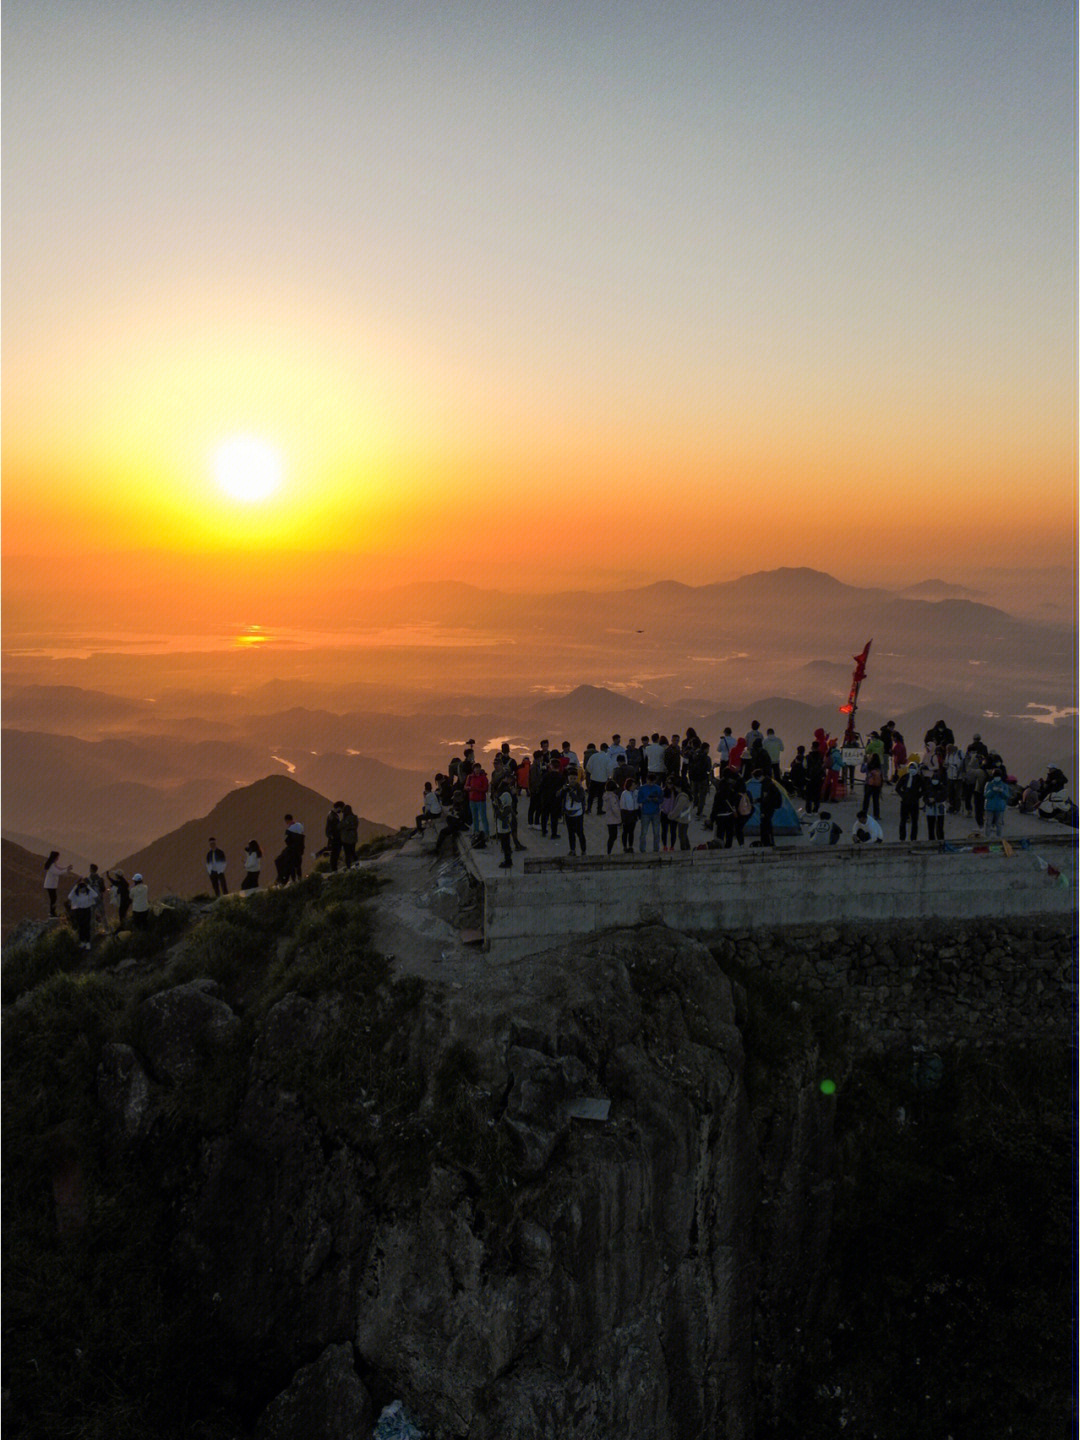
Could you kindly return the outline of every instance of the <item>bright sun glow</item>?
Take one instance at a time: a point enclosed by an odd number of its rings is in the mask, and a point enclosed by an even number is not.
[[[213,472],[218,485],[228,496],[248,503],[264,500],[277,489],[283,477],[284,465],[280,452],[268,442],[253,436],[241,435],[222,442],[213,455]]]

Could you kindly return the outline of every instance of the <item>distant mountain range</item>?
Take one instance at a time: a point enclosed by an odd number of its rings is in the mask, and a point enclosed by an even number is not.
[[[254,781],[278,765],[285,774],[344,800],[376,822],[398,825],[415,816],[426,770],[404,771],[365,756],[340,753],[316,754],[304,728],[309,720],[316,735],[356,736],[356,718],[291,712],[277,723],[253,724],[254,735],[240,739],[224,733],[218,741],[187,738],[187,724],[179,721],[180,734],[112,735],[92,741],[69,735],[4,729],[2,787],[4,833],[14,840],[45,835],[49,846],[90,856],[100,864],[111,855],[137,848],[196,814],[205,812],[228,788]]]
[[[1073,623],[1020,617],[984,602],[982,592],[942,579],[920,580],[904,590],[853,586],[815,569],[786,567],[700,587],[672,581],[617,591],[521,595],[435,582],[342,597],[338,614],[354,614],[361,633],[319,638],[317,649],[294,643],[242,655],[96,655],[75,660],[8,661],[26,683],[4,680],[3,835],[19,843],[26,838],[98,860],[136,851],[215,805],[221,796],[275,771],[332,799],[344,798],[369,820],[395,826],[412,820],[425,778],[443,767],[470,735],[484,745],[505,736],[517,744],[587,740],[693,726],[713,743],[724,724],[744,724],[770,695],[786,741],[803,741],[806,720],[833,725],[850,680],[852,655],[873,639],[861,714],[867,726],[923,710],[985,718],[1002,729],[1002,747],[1028,769],[1068,750],[1075,720],[1048,726],[1013,719],[1037,703],[1063,710],[1076,703],[1076,631]]]

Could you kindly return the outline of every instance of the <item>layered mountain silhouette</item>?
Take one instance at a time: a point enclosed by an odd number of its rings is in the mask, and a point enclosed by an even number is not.
[[[276,769],[317,790],[346,800],[376,822],[396,826],[414,817],[427,773],[418,766],[431,760],[430,743],[417,748],[417,769],[405,771],[364,756],[320,749],[329,737],[342,747],[353,742],[361,726],[357,716],[313,715],[315,738],[304,733],[308,712],[298,711],[279,717],[255,717],[249,736],[211,741],[187,738],[189,723],[178,722],[178,735],[123,735],[88,741],[74,736],[8,729],[3,732],[4,762],[2,778],[4,834],[18,842],[22,836],[46,836],[49,845],[87,855],[100,864],[106,856],[137,849],[196,814],[203,814],[229,787],[250,783]],[[388,746],[396,742],[394,717],[380,717]]]
[[[245,654],[240,685],[234,656],[105,653],[75,660],[10,658],[5,686],[3,792],[4,836],[23,844],[24,837],[96,860],[142,851],[154,839],[211,810],[220,797],[276,771],[328,798],[345,798],[370,821],[396,826],[412,820],[423,785],[473,735],[483,748],[503,736],[532,749],[541,738],[587,742],[694,727],[713,744],[725,724],[737,729],[753,716],[785,733],[785,744],[805,743],[807,720],[832,726],[849,685],[853,655],[874,639],[859,714],[865,729],[925,708],[951,719],[959,713],[980,720],[1023,770],[1070,751],[1075,722],[1041,725],[1016,720],[1034,705],[1070,707],[1075,693],[1075,625],[999,609],[1000,585],[988,582],[979,592],[936,578],[903,589],[856,586],[809,567],[784,567],[698,587],[673,580],[616,591],[521,595],[439,582],[340,596],[341,646],[293,644]],[[364,637],[363,662],[357,665],[357,635]]]
[[[228,793],[205,816],[188,822],[117,862],[128,877],[141,872],[155,897],[168,893],[190,896],[210,889],[204,861],[211,835],[229,859],[226,875],[231,889],[239,889],[243,876],[242,852],[250,840],[257,840],[264,853],[262,884],[270,884],[275,877],[273,858],[283,847],[286,812],[304,824],[307,837],[305,872],[315,865],[315,852],[325,844],[324,823],[333,800],[283,775],[272,775]],[[393,832],[391,828],[360,818],[359,844]]]

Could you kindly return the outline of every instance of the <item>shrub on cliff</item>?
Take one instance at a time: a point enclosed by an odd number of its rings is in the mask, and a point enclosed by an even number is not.
[[[4,1363],[14,1432],[34,1440],[63,1435],[85,1440],[123,1440],[237,1433],[244,1427],[234,1400],[219,1387],[235,1358],[196,1294],[177,1244],[177,1217],[191,1194],[208,1141],[232,1125],[251,1079],[251,1056],[273,1006],[287,991],[301,992],[326,1008],[332,1020],[320,1045],[299,1048],[268,1078],[290,1083],[328,1134],[343,1130],[390,1171],[417,1152],[412,1124],[422,1072],[408,1057],[409,1020],[423,990],[419,980],[390,983],[390,966],[373,948],[365,902],[378,886],[373,877],[352,873],[222,904],[192,930],[177,960],[126,981],[110,973],[65,973],[81,957],[68,930],[46,938],[15,976],[23,1003],[4,1012],[4,1139],[7,1161],[4,1219]],[[191,1073],[153,1087],[148,1121],[135,1138],[124,1138],[98,1101],[98,1070],[106,1046],[123,1042],[146,1062],[143,1005],[155,995],[203,975],[218,981],[223,1002],[241,1008],[242,1018]]]

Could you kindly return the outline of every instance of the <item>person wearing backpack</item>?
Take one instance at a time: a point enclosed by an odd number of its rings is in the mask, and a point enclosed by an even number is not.
[[[740,847],[744,844],[743,833],[746,825],[754,813],[754,802],[741,775],[735,781],[734,818],[734,837]]]
[[[692,807],[698,819],[702,818],[712,776],[712,767],[713,763],[708,741],[701,741],[690,755],[687,769],[692,791]]]
[[[348,803],[345,803],[340,814],[339,825],[339,832],[341,841],[343,865],[346,870],[350,869],[355,863],[358,838],[359,818]]]
[[[502,847],[503,858],[498,868],[512,868],[512,842],[511,829],[512,797],[508,789],[502,787],[495,795],[493,803],[496,835]]]
[[[690,850],[689,827],[692,809],[692,801],[687,781],[679,781],[668,816],[671,849],[674,850],[674,841],[677,834],[680,850]]]
[[[560,791],[561,807],[565,821],[570,856],[576,855],[575,845],[580,842],[580,852],[583,857],[586,853],[586,842],[584,830],[584,813],[586,801],[586,791],[577,778],[577,772],[574,768],[570,773],[571,777]]]
[[[880,820],[880,800],[884,779],[883,762],[880,754],[876,752],[870,753],[868,749],[865,765],[863,808],[868,813],[872,812],[875,819]]]
[[[1004,835],[1004,821],[1010,795],[1010,788],[1002,770],[997,770],[987,782],[984,789],[985,833],[988,839],[992,834],[1002,839]]]

